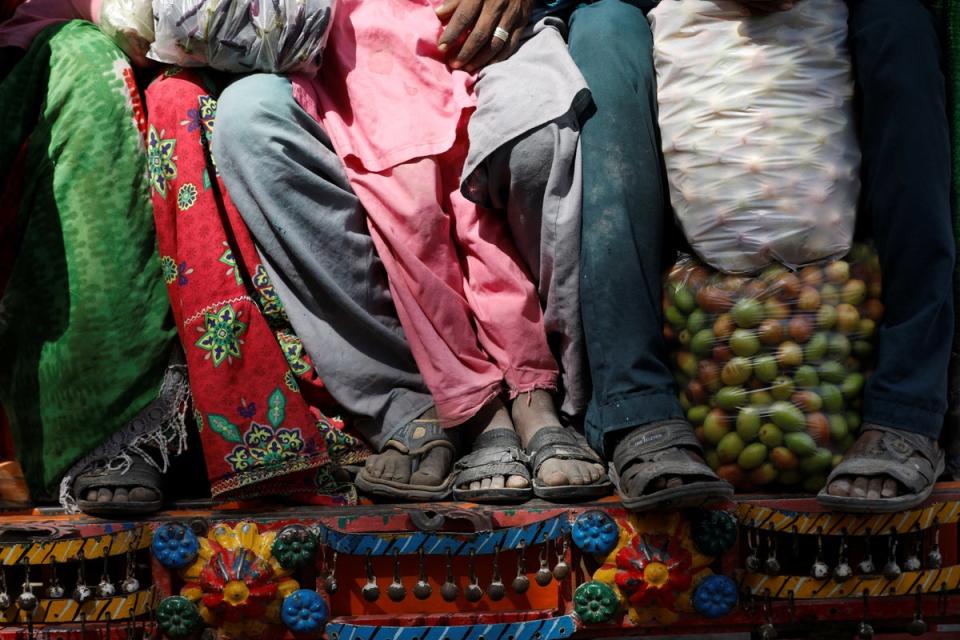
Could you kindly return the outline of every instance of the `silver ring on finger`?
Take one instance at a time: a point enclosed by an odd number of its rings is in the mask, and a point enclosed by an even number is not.
[[[505,29],[501,27],[497,27],[494,32],[492,37],[500,40],[505,43],[510,37],[510,32]]]

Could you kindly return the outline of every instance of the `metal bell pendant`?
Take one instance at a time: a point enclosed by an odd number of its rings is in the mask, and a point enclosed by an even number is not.
[[[126,594],[132,594],[136,592],[140,589],[140,583],[134,576],[129,576],[123,580],[121,584],[121,590]]]
[[[506,592],[506,587],[502,581],[499,566],[499,558],[500,550],[497,546],[494,556],[491,583],[488,585],[487,592],[488,597],[493,601],[498,601],[504,599]]]
[[[859,624],[857,634],[860,640],[873,640],[874,636],[874,631],[873,626],[866,622],[867,621],[863,621]]]
[[[469,579],[470,581],[464,591],[465,598],[471,603],[475,603],[481,600],[483,596],[483,589],[479,586],[479,582],[475,570],[475,557],[474,552],[471,552],[469,568]]]
[[[868,536],[865,543],[865,556],[858,565],[858,572],[862,575],[872,575],[876,574],[876,568],[872,557],[871,546],[871,540]]]
[[[847,544],[844,536],[841,540],[838,555],[838,564],[834,567],[833,574],[834,581],[842,583],[852,577],[853,571],[847,559]]]
[[[452,566],[452,558],[449,551],[447,555],[446,574],[445,580],[440,590],[442,598],[447,602],[452,602],[456,600],[459,594],[459,586],[454,582]]]
[[[47,589],[46,594],[48,598],[53,599],[63,598],[65,594],[65,590],[60,584],[57,578],[54,577]]]
[[[914,572],[922,570],[922,563],[919,556],[922,554],[922,534],[918,531],[916,535],[916,543],[913,550],[904,561],[903,571]]]
[[[110,581],[108,576],[104,575],[98,584],[96,590],[97,597],[102,598],[108,598],[113,597],[116,593],[116,588]]]
[[[756,540],[749,529],[747,531],[747,541],[749,552],[745,560],[745,566],[747,570],[752,573],[755,573],[760,571],[762,565],[759,557],[757,548],[758,546]]]
[[[93,591],[86,585],[82,584],[78,584],[73,591],[71,596],[73,600],[80,604],[83,604],[90,600],[93,596]]]
[[[897,540],[891,536],[888,559],[882,570],[882,574],[886,579],[891,581],[897,579],[902,575],[902,571],[896,560],[896,556]]]
[[[525,548],[521,546],[519,550],[518,557],[517,572],[516,576],[512,582],[512,588],[515,593],[520,594],[526,593],[529,589],[530,583],[529,579],[526,573]]]
[[[12,604],[12,599],[7,592],[6,582],[4,573],[0,572],[0,610],[7,610]]]
[[[402,582],[400,566],[400,560],[399,553],[395,551],[394,558],[394,570],[393,579],[387,590],[387,594],[389,599],[394,602],[400,602],[406,597],[406,590]]]
[[[329,594],[335,594],[338,590],[339,586],[337,581],[333,573],[331,573],[324,579],[324,587],[325,591]]]
[[[915,613],[913,619],[908,626],[908,633],[915,636],[923,635],[927,631],[928,627],[927,623],[922,619],[922,595],[918,592],[915,597]]]
[[[35,594],[32,591],[32,586],[29,580],[29,573],[27,573],[26,580],[22,586],[22,591],[18,597],[16,603],[19,609],[26,612],[31,613],[37,608],[39,601]]]
[[[362,597],[369,602],[374,602],[380,598],[380,590],[377,583],[375,574],[374,574],[370,555],[368,553],[366,560],[366,564],[367,582],[362,589]]]
[[[557,555],[558,561],[553,570],[553,576],[558,581],[563,581],[570,575],[570,566],[567,562],[566,559],[568,548],[567,540],[565,537]]]
[[[763,640],[773,640],[777,638],[777,632],[773,624],[768,622],[761,625],[758,629],[758,633],[759,637]]]
[[[934,538],[933,545],[927,556],[927,568],[932,569],[938,569],[942,567],[943,559],[939,544],[939,527],[934,532]]]
[[[423,549],[421,548],[418,553],[418,558],[419,576],[417,581],[412,590],[416,599],[421,600],[428,599],[432,593],[432,588],[426,578],[426,575]]]
[[[818,549],[816,558],[811,570],[811,576],[818,580],[826,580],[831,574],[830,568],[823,559],[822,537],[818,536],[817,541]]]
[[[538,585],[542,587],[548,586],[551,582],[553,578],[553,574],[550,570],[546,558],[546,542],[544,546],[541,550],[540,557],[540,566],[535,575],[535,580]]]
[[[768,540],[768,555],[764,564],[765,572],[769,575],[778,575],[781,570],[781,566],[777,556],[777,551],[775,543],[772,536]]]

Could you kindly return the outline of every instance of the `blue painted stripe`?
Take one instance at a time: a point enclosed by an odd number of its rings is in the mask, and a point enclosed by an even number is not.
[[[465,556],[473,552],[477,555],[492,555],[498,546],[503,550],[511,550],[558,539],[571,530],[568,516],[558,516],[553,518],[528,525],[472,534],[454,534],[413,532],[404,534],[342,533],[320,525],[318,533],[320,540],[331,547],[339,553],[376,556],[392,555],[396,549],[403,555],[416,554],[422,547],[426,555],[452,555]]]
[[[327,637],[332,638],[336,635],[338,640],[478,640],[506,640],[511,637],[515,640],[563,640],[572,636],[577,628],[575,619],[571,616],[509,624],[503,623],[484,625],[409,627],[390,627],[368,626],[334,623],[328,624],[326,629]]]

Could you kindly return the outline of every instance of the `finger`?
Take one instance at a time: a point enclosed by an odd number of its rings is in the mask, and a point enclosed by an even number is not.
[[[506,56],[513,52],[509,46],[514,31],[522,30],[526,23],[523,7],[510,5],[506,10],[487,45],[472,58],[469,64],[465,66],[465,70],[472,73],[493,61],[498,61],[502,52],[506,51]],[[502,29],[511,35],[504,39],[497,36],[497,29]]]
[[[510,56],[518,46],[523,28],[519,28],[512,32],[510,37],[501,49],[499,53],[494,56],[487,64],[491,64],[502,61]]]
[[[483,0],[459,0],[454,12],[438,41],[438,47],[440,51],[445,53],[451,45],[459,40],[475,23],[480,15],[483,5]]]
[[[494,31],[500,20],[502,8],[491,2],[487,2],[479,17],[476,21],[471,32],[461,47],[456,59],[450,64],[454,68],[459,68],[472,61],[474,57],[485,47],[490,45],[493,38]]]
[[[443,20],[451,15],[456,9],[460,2],[460,0],[448,0],[440,6],[436,8],[436,14]]]

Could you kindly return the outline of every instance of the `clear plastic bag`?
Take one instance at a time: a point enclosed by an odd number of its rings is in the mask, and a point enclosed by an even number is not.
[[[878,257],[868,246],[855,245],[848,257],[820,266],[809,266],[794,272],[780,266],[769,267],[755,278],[720,274],[690,256],[681,257],[666,278],[663,298],[666,336],[675,377],[680,387],[680,400],[704,447],[706,460],[721,476],[743,490],[775,484],[815,492],[823,486],[826,476],[854,441],[860,422],[859,411],[863,386],[873,366],[874,336],[883,311]]]
[[[847,45],[847,11],[845,3],[834,0],[804,0],[789,11],[753,18],[741,4],[728,0],[684,0],[680,2],[662,2],[649,14],[654,36],[654,54],[658,83],[659,121],[673,208],[694,251],[707,263],[727,273],[753,273],[776,261],[795,267],[845,255],[851,245],[859,187],[859,154],[852,114],[853,81]]]
[[[232,73],[266,72],[275,73],[314,73],[318,70],[337,0],[154,0],[153,8],[156,17],[155,40],[147,57],[164,63],[185,66],[205,66]]]
[[[118,44],[137,66],[147,66],[147,53],[154,38],[154,21],[152,0],[102,0],[98,25],[102,32]]]

